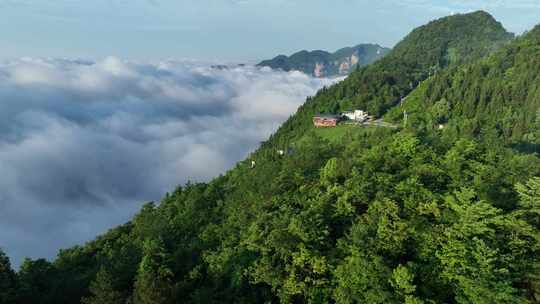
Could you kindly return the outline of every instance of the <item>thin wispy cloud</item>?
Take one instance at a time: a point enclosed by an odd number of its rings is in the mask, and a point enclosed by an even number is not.
[[[512,10],[521,9],[540,9],[540,2],[531,0],[494,0],[490,1],[484,0],[455,0],[451,1],[443,0],[406,0],[402,1],[396,1],[397,4],[404,6],[438,10],[448,12],[464,12],[482,9],[484,10],[501,9],[508,9]]]
[[[540,2],[530,0],[466,0],[380,0],[376,1],[356,0],[212,0],[96,0],[92,1],[72,0],[43,1],[33,0],[0,0],[0,34],[3,40],[0,57],[7,58],[17,58],[21,56],[83,57],[98,58],[117,53],[126,59],[151,60],[166,58],[192,58],[240,61],[270,58],[280,53],[292,53],[301,49],[318,49],[333,50],[346,46],[369,42],[391,47],[414,28],[436,18],[455,13],[462,13],[483,9],[491,13],[510,30],[518,33],[531,28],[540,22]],[[151,44],[140,37],[152,37]]]

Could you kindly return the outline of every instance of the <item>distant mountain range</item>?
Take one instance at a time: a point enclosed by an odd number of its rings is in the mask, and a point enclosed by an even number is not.
[[[358,66],[362,67],[371,63],[385,56],[391,50],[376,44],[361,44],[356,46],[343,48],[333,53],[321,50],[309,51],[303,50],[290,56],[280,55],[270,60],[266,60],[259,63],[258,66],[265,66],[286,71],[297,70],[316,77],[329,77],[341,75],[347,75],[351,72]]]

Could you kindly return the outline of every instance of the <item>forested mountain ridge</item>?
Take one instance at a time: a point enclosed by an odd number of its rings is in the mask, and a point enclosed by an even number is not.
[[[26,260],[17,274],[9,270],[8,260],[0,255],[0,300],[6,303],[78,303],[82,297],[84,303],[492,303],[540,303],[540,159],[534,151],[540,137],[540,125],[533,122],[540,105],[538,90],[540,38],[538,28],[514,40],[489,14],[479,12],[439,19],[410,33],[386,58],[357,71],[344,81],[311,97],[261,148],[230,171],[208,183],[188,184],[167,195],[159,205],[147,204],[134,219],[87,244],[62,251],[54,262]],[[353,107],[364,108],[404,126],[398,129],[341,126],[333,129],[314,129],[310,122],[314,112],[332,112]],[[410,112],[407,126],[402,119],[404,110]],[[285,149],[288,153],[281,156],[276,150]]]
[[[385,56],[389,51],[389,49],[376,44],[361,44],[356,46],[343,48],[333,53],[320,50],[312,51],[308,51],[304,50],[296,53],[290,56],[280,55],[270,60],[265,60],[259,63],[258,66],[265,66],[286,71],[297,70],[316,77],[330,77],[343,75],[347,75],[355,69],[369,64]]]
[[[397,107],[388,112],[387,119],[402,123],[403,111],[408,113],[409,122],[418,129],[444,128],[443,136],[450,133],[454,136],[461,136],[503,139],[506,144],[512,144],[522,149],[533,149],[533,153],[538,151],[535,146],[540,138],[538,133],[540,120],[540,76],[536,71],[540,70],[540,25],[518,39],[511,44],[490,55],[474,63],[454,67],[431,77],[403,102],[401,107]]]
[[[387,56],[376,62],[354,72],[345,80],[329,88],[322,89],[314,98],[308,98],[307,102],[299,108],[296,114],[283,124],[273,138],[282,144],[295,133],[303,134],[311,125],[310,118],[316,113],[335,113],[356,108],[363,109],[376,116],[381,116],[407,96],[418,84],[432,75],[444,69],[476,60],[491,53],[508,42],[513,38],[513,34],[507,32],[502,25],[486,12],[480,11],[473,13],[442,18],[431,22],[414,30],[394,47]]]

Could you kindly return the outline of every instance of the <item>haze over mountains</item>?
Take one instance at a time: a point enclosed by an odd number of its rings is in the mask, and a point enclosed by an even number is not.
[[[356,46],[343,48],[333,53],[320,50],[312,51],[308,51],[304,50],[296,53],[290,56],[280,55],[270,60],[265,60],[259,63],[258,66],[265,66],[286,71],[297,70],[316,77],[325,77],[342,76],[347,75],[355,69],[369,64],[385,56],[390,50],[375,44],[361,44]]]
[[[438,19],[414,30],[382,59],[352,72],[344,81],[324,88],[311,98],[254,152],[225,174],[205,183],[189,183],[165,196],[159,204],[149,203],[129,222],[84,245],[63,250],[54,262],[26,260],[18,275],[9,270],[7,260],[0,255],[2,294],[5,303],[80,303],[142,303],[540,303],[540,159],[538,155],[540,141],[540,26],[517,39],[485,11]],[[400,127],[392,128],[345,125],[327,129],[313,128],[312,118],[315,113],[337,113],[351,108],[364,110]]]

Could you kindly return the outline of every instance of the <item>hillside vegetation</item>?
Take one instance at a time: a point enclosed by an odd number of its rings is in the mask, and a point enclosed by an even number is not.
[[[403,111],[407,111],[412,127],[427,131],[441,124],[445,126],[442,136],[452,138],[458,136],[492,138],[494,142],[501,139],[504,143],[518,146],[523,149],[532,149],[531,152],[538,152],[535,147],[539,140],[540,115],[538,111],[540,100],[540,67],[540,25],[519,39],[491,55],[473,63],[454,67],[431,77],[409,96],[402,105],[391,110],[387,116],[390,120],[401,121]]]
[[[538,28],[515,40],[486,12],[446,17],[416,29],[382,60],[356,71],[343,82],[322,90],[310,99],[259,149],[230,171],[208,183],[186,184],[164,197],[160,204],[147,203],[134,219],[87,244],[61,251],[56,261],[26,260],[17,274],[10,270],[8,258],[0,254],[0,303],[80,303],[136,303],[540,303],[540,159],[535,151],[540,142],[539,94],[540,32]],[[326,130],[314,129],[310,122],[314,112],[336,112],[350,108],[363,108],[402,125],[403,110],[410,113],[407,125],[399,129],[348,127]]]

